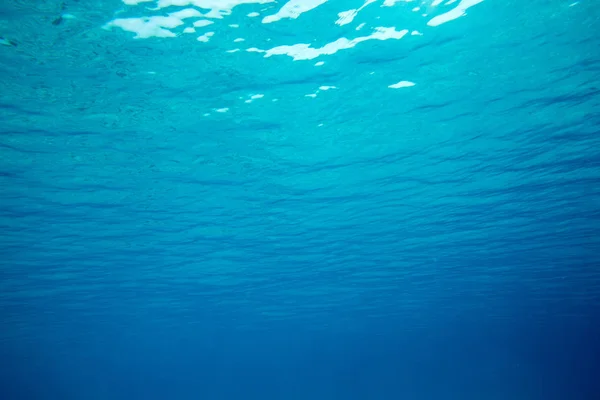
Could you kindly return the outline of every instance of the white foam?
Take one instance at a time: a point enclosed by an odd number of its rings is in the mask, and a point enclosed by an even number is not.
[[[465,11],[469,8],[484,1],[485,0],[461,0],[459,4],[453,9],[443,14],[437,16],[428,21],[427,24],[429,26],[438,26],[442,24],[456,19],[466,15]]]
[[[278,21],[285,18],[294,19],[298,18],[301,14],[311,10],[327,2],[329,0],[289,0],[276,14],[270,15],[263,18],[262,22],[266,24]]]
[[[415,86],[415,83],[408,81],[400,81],[400,82],[387,86],[390,88],[395,89],[409,87]]]

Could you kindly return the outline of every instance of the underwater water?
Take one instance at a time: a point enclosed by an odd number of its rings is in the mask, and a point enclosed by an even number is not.
[[[536,400],[600,399],[600,117],[600,2],[592,0],[288,0],[157,0],[41,1],[13,0],[0,4],[0,399],[334,400]]]

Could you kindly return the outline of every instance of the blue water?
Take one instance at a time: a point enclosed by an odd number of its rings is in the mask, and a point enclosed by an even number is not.
[[[365,2],[358,0],[281,2],[199,1],[181,5],[104,1],[27,2],[14,0],[0,5],[0,399],[335,400],[542,400],[600,399],[600,2],[589,0],[482,1],[465,9],[466,2]]]

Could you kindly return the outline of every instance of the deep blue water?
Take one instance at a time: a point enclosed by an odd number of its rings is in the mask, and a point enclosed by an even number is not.
[[[123,2],[117,0],[45,2],[11,0],[0,7],[0,399],[335,400],[539,400],[600,398],[600,17],[600,3],[594,0],[470,1],[366,1],[309,0],[290,2],[223,0]]]

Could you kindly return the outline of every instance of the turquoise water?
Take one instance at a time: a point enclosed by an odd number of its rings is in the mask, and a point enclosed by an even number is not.
[[[597,399],[600,347],[600,3],[593,1],[406,0],[349,1],[192,0],[63,2],[13,0],[0,5],[0,399],[126,399],[501,400]]]

